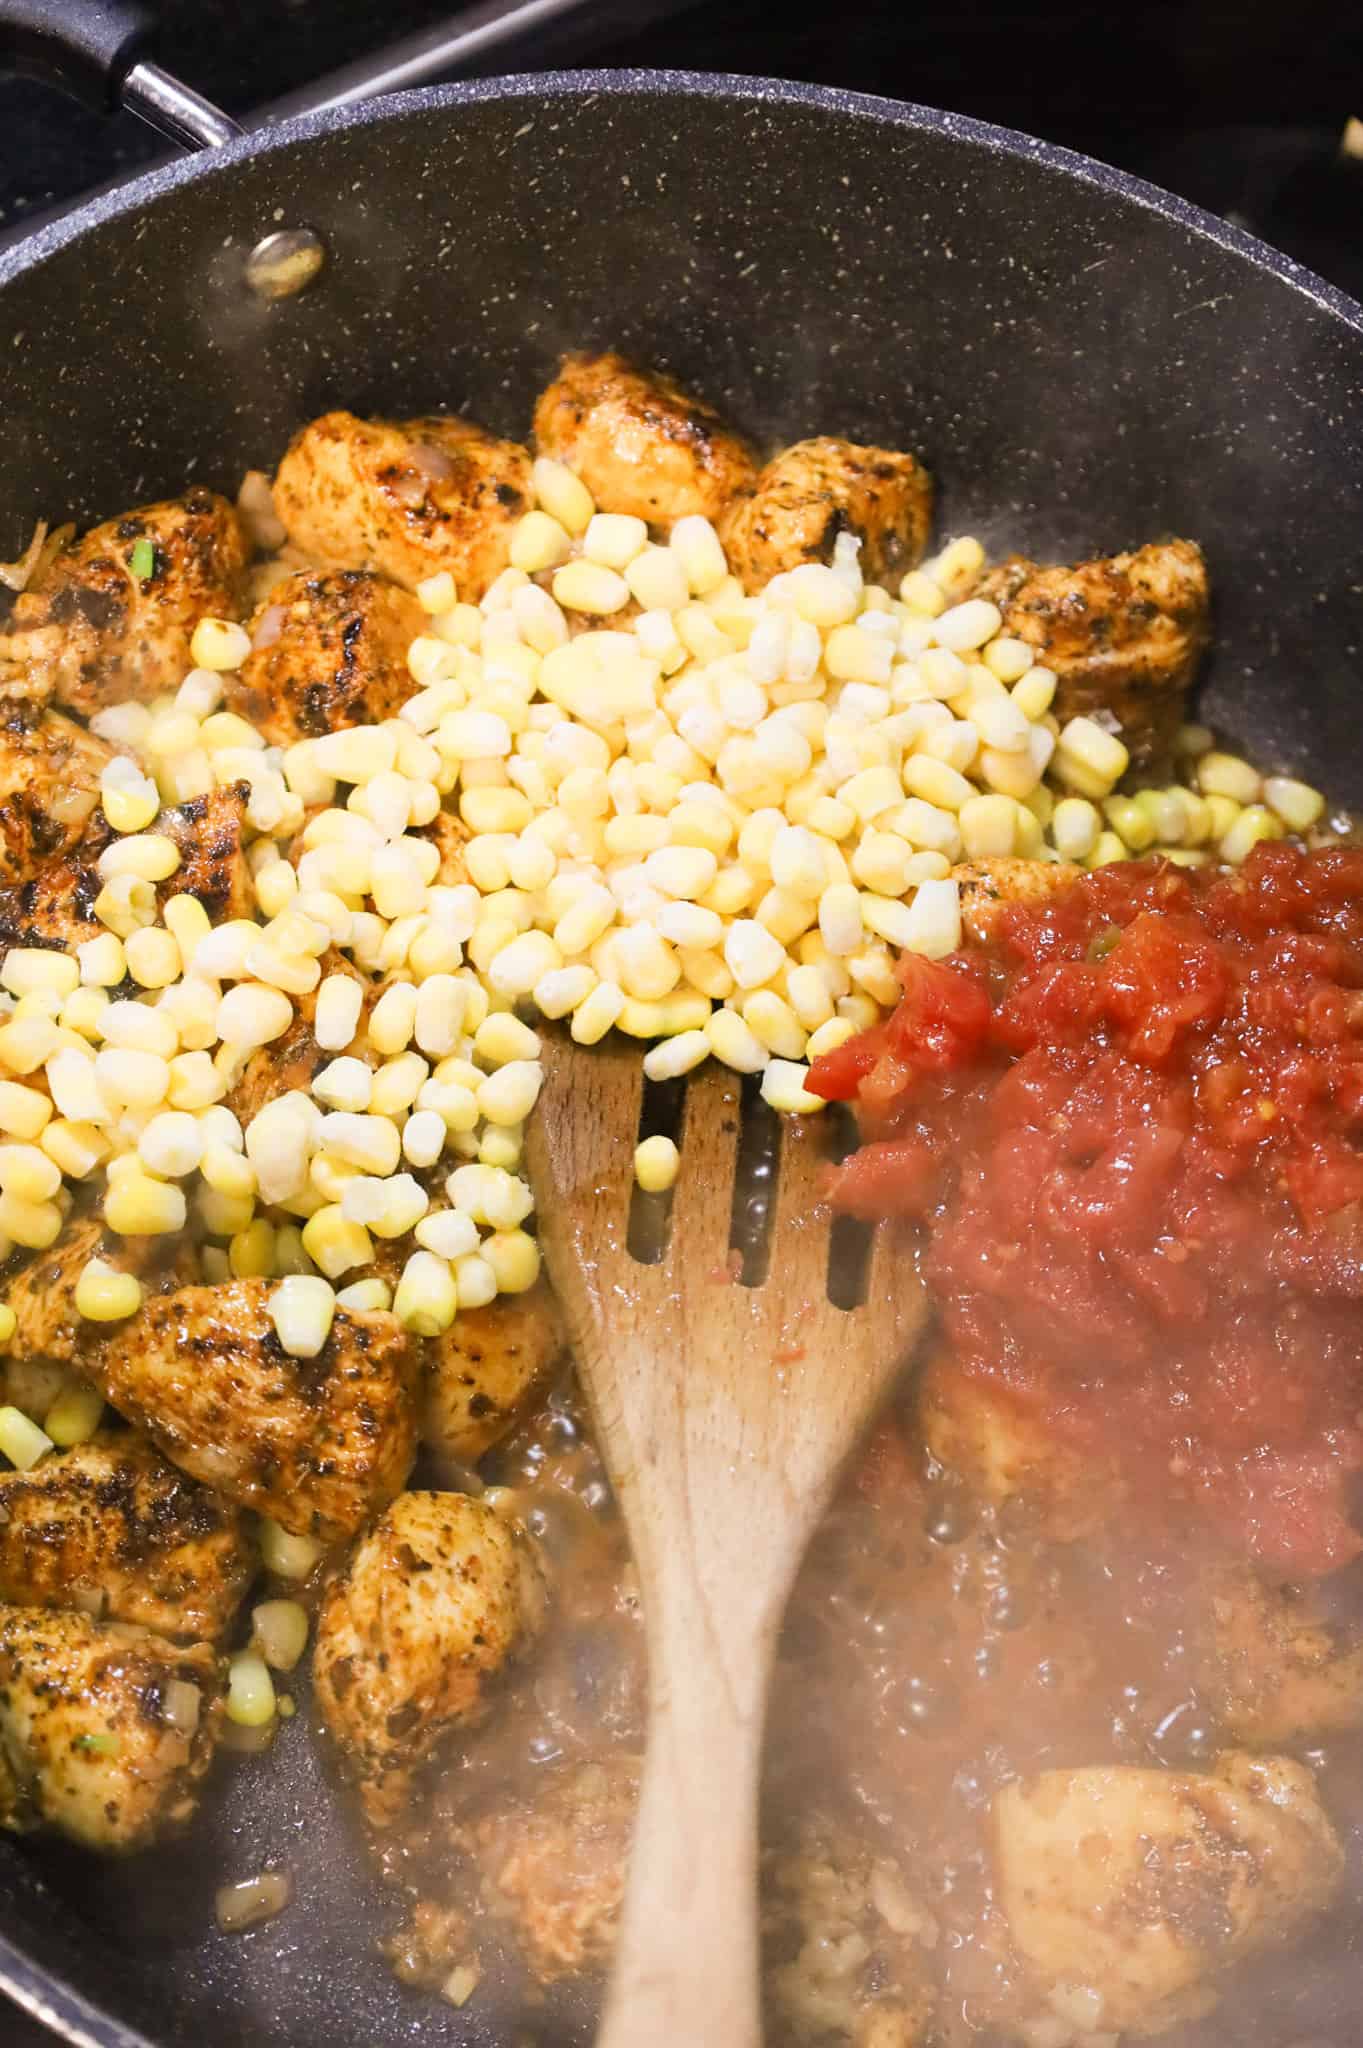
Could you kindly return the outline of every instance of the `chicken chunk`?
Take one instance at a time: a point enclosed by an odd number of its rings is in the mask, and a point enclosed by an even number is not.
[[[767,2038],[791,2048],[825,2048],[828,2043],[855,2043],[857,2048],[913,2048],[935,2037],[930,2028],[937,1997],[929,1957],[939,1933],[932,1912],[911,1891],[898,1864],[861,1843],[846,1827],[814,1815],[801,1824],[796,1840],[769,1849],[763,1859],[763,1961],[768,2015]]]
[[[603,1972],[611,1959],[618,1932],[638,1790],[638,1759],[617,1752],[537,1777],[530,1796],[509,1787],[495,1807],[460,1831],[457,1842],[479,1873],[481,1899],[490,1915],[508,1926],[535,1981],[546,1986],[570,1977]]]
[[[405,589],[365,571],[347,570],[327,574],[297,573],[275,590],[252,622],[253,648],[240,670],[226,678],[226,706],[257,728],[271,744],[286,747],[299,740],[360,724],[376,724],[395,715],[416,689],[406,662],[409,645],[425,629],[426,617],[416,599]]]
[[[984,577],[975,595],[992,598],[1003,614],[1003,631],[1026,642],[1059,679],[1052,709],[1062,724],[1074,716],[1106,713],[1115,718],[1135,767],[1156,765],[1168,755],[1184,711],[1184,700],[1210,640],[1209,593],[1205,560],[1195,542],[1177,539],[1071,567],[1040,567],[1018,557]]]
[[[521,444],[500,440],[469,422],[449,415],[404,421],[364,420],[347,411],[333,411],[309,423],[295,435],[274,480],[274,505],[292,543],[328,567],[372,570],[409,589],[440,571],[451,572],[461,597],[475,602],[509,562],[510,531],[530,503],[530,456]]]
[[[1033,1415],[1007,1388],[965,1372],[950,1347],[942,1344],[933,1354],[920,1377],[918,1421],[922,1440],[933,1456],[963,1481],[969,1491],[995,1505],[1016,1496],[1033,1504],[1052,1541],[1074,1541],[1110,1515],[1121,1486],[1115,1471],[1098,1475],[1076,1450],[1059,1442],[1045,1417]]]
[[[537,1547],[521,1524],[462,1494],[416,1492],[400,1495],[365,1538],[326,1594],[319,1619],[313,1666],[317,1696],[328,1727],[360,1784],[367,1812],[377,1824],[394,1818],[406,1799],[412,1771],[450,1731],[474,1725],[491,1712],[491,1682],[534,1643],[543,1625],[548,1594]]]
[[[272,1282],[248,1278],[213,1286],[191,1286],[151,1298],[84,1362],[90,1377],[119,1412],[142,1428],[178,1468],[233,1501],[255,1508],[291,1531],[334,1543],[351,1535],[400,1491],[415,1456],[417,1363],[413,1343],[393,1316],[338,1310],[327,1342],[315,1359],[298,1359],[283,1351],[269,1314]]]
[[[543,1282],[524,1295],[502,1297],[482,1308],[461,1311],[447,1332],[426,1345],[428,1364],[421,1423],[422,1439],[448,1458],[472,1465],[516,1426],[538,1399],[564,1350],[565,1336],[555,1297]]]
[[[124,1238],[106,1230],[98,1217],[83,1217],[70,1223],[53,1247],[33,1255],[7,1284],[2,1297],[15,1315],[16,1325],[0,1365],[3,1370],[31,1363],[57,1375],[54,1394],[101,1344],[114,1325],[91,1323],[77,1314],[74,1294],[83,1268],[95,1256],[120,1270],[136,1274],[146,1291],[159,1292],[187,1284],[197,1276],[197,1259],[192,1246],[184,1239]],[[9,1393],[15,1404],[40,1419],[45,1409]]]
[[[228,1628],[259,1562],[243,1514],[167,1465],[144,1438],[134,1431],[103,1430],[91,1441],[43,1459],[29,1471],[0,1472],[0,1601],[29,1606],[78,1608],[173,1635],[214,1641]]]
[[[151,504],[95,528],[61,552],[14,604],[7,634],[0,635],[0,695],[45,701],[50,698],[87,717],[104,707],[131,699],[146,701],[178,687],[191,667],[190,643],[197,623],[206,615],[234,618],[239,614],[248,546],[236,512],[227,500],[198,487],[180,498]]]
[[[534,413],[534,435],[540,454],[562,461],[576,472],[602,511],[635,516],[653,525],[669,525],[684,516],[702,515],[716,522],[736,496],[753,489],[757,467],[750,447],[710,405],[687,392],[664,373],[637,369],[617,354],[565,356],[559,375],[541,394]]]
[[[1143,2035],[1203,2014],[1216,2003],[1215,1977],[1242,1959],[1283,1942],[1328,1901],[1341,1875],[1343,1855],[1308,1769],[1289,1758],[1227,1753],[1208,1774],[1183,1774],[1123,1766],[1051,1771],[1004,1788],[993,1801],[993,1826],[999,1895],[1016,1950],[1045,1992],[1061,1986],[1096,1994],[1092,2028]]]
[[[181,847],[182,865],[156,889],[159,904],[182,892],[197,897],[214,923],[250,915],[254,905],[253,887],[243,845],[248,785],[238,782],[160,812],[152,829]],[[99,857],[115,836],[99,811],[80,842],[61,855],[44,861],[23,883],[0,889],[0,955],[12,945],[73,948],[106,930],[94,913],[94,905],[104,885],[98,871]]]
[[[113,1853],[144,1848],[158,1835],[189,1820],[215,1744],[223,1676],[220,1660],[205,1643],[177,1646],[143,1628],[94,1621],[85,1614],[0,1606],[0,1826],[20,1832],[48,1827],[87,1847]]]
[[[43,709],[28,700],[0,701],[0,884],[20,884],[46,860],[63,855],[81,839],[100,801],[100,777],[114,750],[83,727],[54,711]]]
[[[933,495],[932,479],[910,454],[820,436],[788,447],[763,469],[751,494],[732,502],[720,529],[731,568],[749,592],[759,591],[771,578],[803,563],[831,563],[837,537],[848,532],[861,542],[860,564],[865,580],[892,585],[922,558],[931,524]]]
[[[1326,1738],[1363,1725],[1363,1644],[1343,1639],[1325,1622],[1310,1594],[1294,1586],[1270,1584],[1246,1568],[1222,1571],[1210,1585],[1211,1640],[1199,1689],[1233,1739],[1261,1745],[1283,1745]]]
[[[1000,910],[1008,903],[1038,904],[1079,878],[1083,870],[1071,864],[1010,857],[994,857],[958,864],[951,872],[959,886],[962,926],[968,940],[987,945],[994,935]]]

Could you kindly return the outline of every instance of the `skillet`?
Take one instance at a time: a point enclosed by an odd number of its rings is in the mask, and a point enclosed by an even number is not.
[[[1363,309],[1259,243],[1171,197],[1065,151],[949,114],[801,85],[683,74],[576,72],[443,87],[291,121],[155,170],[67,215],[0,256],[0,558],[19,553],[37,515],[87,521],[201,480],[232,491],[246,466],[271,467],[296,424],[331,405],[409,413],[459,407],[499,432],[525,433],[531,399],[565,347],[609,345],[670,368],[764,441],[830,431],[916,449],[942,484],[940,528],[1057,557],[1109,551],[1172,531],[1196,536],[1207,550],[1218,602],[1217,647],[1203,714],[1262,761],[1363,805],[1358,713],[1363,623]],[[495,2011],[462,2013],[400,1991],[373,1952],[373,1933],[390,1921],[308,1736],[306,1703],[267,1765],[222,1770],[216,1798],[187,1842],[117,1867],[0,1839],[0,1989],[86,2048],[318,2048],[505,2043]],[[121,6],[0,0],[0,55],[21,19],[30,62],[78,17],[84,52],[66,76],[110,104],[141,45]],[[244,287],[244,259],[264,234],[302,222],[323,238],[323,273],[299,296],[265,302]],[[244,1941],[212,1930],[213,1889],[278,1858],[296,1874],[295,1906]],[[528,2037],[554,2044],[590,2038],[586,2015],[566,2013]]]

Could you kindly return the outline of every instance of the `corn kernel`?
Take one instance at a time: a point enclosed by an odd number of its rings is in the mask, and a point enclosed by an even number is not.
[[[393,1299],[393,1312],[406,1329],[421,1337],[439,1336],[453,1322],[459,1299],[455,1276],[448,1261],[423,1248],[411,1254],[404,1267]]]
[[[1247,858],[1254,846],[1264,840],[1277,840],[1283,838],[1285,829],[1281,819],[1263,805],[1250,804],[1243,809],[1227,833],[1222,837],[1219,850],[1224,861],[1232,865],[1238,865]],[[5,1227],[0,1218],[0,1230]]]
[[[183,1232],[188,1218],[185,1195],[179,1187],[156,1180],[136,1168],[109,1184],[103,1207],[104,1222],[109,1229],[122,1236],[162,1235]],[[0,1216],[0,1228],[6,1227]]]
[[[649,1193],[663,1193],[675,1184],[680,1166],[680,1155],[674,1140],[662,1135],[654,1135],[640,1143],[636,1148],[634,1158],[635,1177],[640,1188]]]
[[[552,458],[538,457],[531,466],[531,486],[537,503],[575,537],[584,534],[595,512],[595,505],[586,487],[566,465]]]
[[[326,1345],[333,1325],[336,1303],[335,1293],[328,1280],[316,1276],[290,1275],[278,1281],[269,1298],[269,1314],[282,1348],[292,1356],[307,1359],[316,1358]]]
[[[809,1073],[808,1065],[779,1058],[771,1061],[765,1069],[760,1087],[763,1099],[772,1107],[785,1114],[807,1114],[816,1112],[826,1107],[825,1099],[808,1091],[804,1085]]]
[[[59,1394],[48,1409],[42,1425],[45,1433],[58,1448],[72,1448],[93,1438],[102,1423],[105,1405],[101,1394],[94,1387],[73,1383]]]
[[[1293,833],[1300,835],[1309,832],[1319,821],[1325,811],[1325,799],[1321,792],[1301,781],[1285,777],[1269,777],[1263,783],[1263,797],[1269,807]]]
[[[346,1219],[339,1204],[334,1203],[319,1208],[304,1224],[301,1241],[308,1255],[328,1280],[334,1280],[353,1267],[373,1263],[373,1245],[368,1232],[363,1226]]]
[[[98,1257],[88,1260],[78,1278],[74,1298],[77,1312],[88,1320],[104,1322],[122,1320],[136,1313],[141,1306],[144,1291],[135,1276],[122,1272]]]
[[[266,1218],[256,1217],[246,1228],[232,1236],[228,1249],[229,1268],[233,1277],[270,1277],[276,1272],[276,1229]]]
[[[53,1447],[52,1441],[41,1429],[19,1410],[12,1406],[0,1407],[0,1452],[14,1468],[23,1471],[31,1470]]]
[[[627,999],[622,988],[608,980],[599,980],[572,1013],[570,1035],[575,1042],[586,1045],[598,1043],[618,1020],[625,1007]],[[466,1306],[475,1305],[466,1299]]]

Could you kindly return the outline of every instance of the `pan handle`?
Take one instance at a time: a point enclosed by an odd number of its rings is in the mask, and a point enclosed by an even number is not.
[[[126,107],[182,147],[195,149],[219,146],[240,132],[238,124],[144,56],[155,32],[155,17],[136,0],[0,0],[0,69],[16,70],[61,88],[103,113]]]

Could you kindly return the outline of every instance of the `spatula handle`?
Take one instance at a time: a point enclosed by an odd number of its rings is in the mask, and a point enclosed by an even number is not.
[[[647,1753],[619,1943],[597,2048],[761,2048],[757,1914],[757,1805],[764,1705],[771,1652],[768,1641],[731,1642],[726,1648],[694,1608],[699,1625],[679,1627],[675,1610],[649,1630],[654,1669]],[[774,1631],[758,1624],[759,1639]]]

